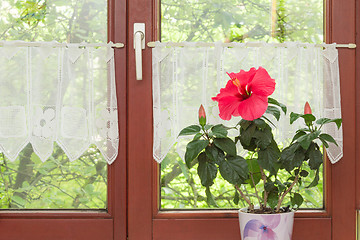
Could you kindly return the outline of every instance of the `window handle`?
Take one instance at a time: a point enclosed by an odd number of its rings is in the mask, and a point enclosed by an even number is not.
[[[142,49],[145,49],[145,24],[143,23],[134,23],[134,44],[135,54],[136,74],[136,79],[138,80],[142,80]]]

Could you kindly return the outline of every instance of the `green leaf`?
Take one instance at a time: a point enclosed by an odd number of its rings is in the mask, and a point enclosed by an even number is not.
[[[317,186],[319,181],[319,169],[317,169],[314,180],[305,188],[311,188]]]
[[[189,170],[182,160],[181,160],[179,161],[178,162],[178,163],[183,174],[187,181],[190,179],[189,172]]]
[[[274,182],[266,182],[265,185],[265,189],[267,192],[271,192],[276,190],[276,187]]]
[[[279,109],[276,107],[272,106],[268,106],[267,111],[266,109],[266,113],[273,115],[278,122],[280,118],[280,116],[281,114]]]
[[[178,136],[193,135],[199,133],[201,129],[201,127],[197,125],[192,125],[187,127],[183,129],[182,129]]]
[[[237,124],[241,126],[240,127],[244,130],[246,130],[252,123],[252,121],[248,121],[243,119]]]
[[[302,114],[299,114],[292,112],[290,114],[290,124],[291,124],[299,118],[303,116]]]
[[[254,122],[253,123],[259,128],[263,130],[264,129],[269,126],[267,124],[263,119],[256,119],[252,121]]]
[[[338,145],[336,142],[336,141],[331,135],[327,134],[320,134],[319,136],[320,140],[324,140],[323,141],[334,143],[337,147]]]
[[[269,193],[267,201],[268,205],[273,209],[277,206],[278,200],[278,193],[275,191],[273,191]]]
[[[275,181],[278,187],[280,193],[281,192],[282,192],[286,190],[286,186],[277,179],[275,179]]]
[[[201,182],[202,185],[206,187],[212,186],[214,182],[212,181],[216,178],[217,172],[217,168],[214,162],[207,158],[207,155],[203,152],[198,156],[198,160],[199,164],[197,170],[197,172],[200,178]]]
[[[234,204],[238,205],[240,198],[239,191],[238,193],[237,189],[235,189],[234,198],[233,200]]]
[[[305,114],[301,116],[305,121],[308,126],[310,124],[317,119],[316,118],[314,115],[310,114]]]
[[[209,143],[209,141],[207,140],[194,140],[190,142],[189,142],[186,147],[185,160],[186,164],[190,169],[190,164],[199,154]]]
[[[294,140],[296,140],[300,137],[306,135],[306,132],[302,131],[298,131],[295,135],[292,140],[292,143],[296,141]]]
[[[298,193],[294,193],[292,197],[291,196],[291,200],[292,206],[295,206],[296,205],[298,209],[300,207],[304,200],[302,196]]]
[[[18,205],[20,207],[24,207],[26,203],[26,200],[17,195],[13,195],[12,197],[11,195],[11,200],[15,202],[17,206]]]
[[[92,184],[87,184],[84,189],[86,193],[91,195],[94,191],[95,188],[94,187]]]
[[[304,119],[307,125],[308,125],[314,121],[316,120],[315,116],[311,114],[300,114],[292,112],[291,111],[290,118],[290,124],[291,124],[299,118],[300,118],[300,117]]]
[[[323,156],[320,150],[314,148],[309,154],[309,163],[310,169],[315,170],[319,169],[320,166],[323,162]]]
[[[244,183],[245,179],[249,178],[248,177],[248,172],[249,172],[247,163],[245,159],[239,156],[235,156],[237,157],[229,157],[220,163],[219,167],[220,173],[223,178],[230,183],[235,185]]]
[[[285,115],[287,112],[287,108],[284,104],[280,103],[276,100],[272,98],[269,97],[268,99],[268,103],[271,104],[275,105],[280,107],[284,113]]]
[[[281,154],[281,164],[282,162],[284,168],[288,171],[292,171],[295,167],[300,167],[305,159],[305,157],[306,151],[301,148],[299,143],[293,143],[288,147],[283,150]]]
[[[273,126],[276,128],[276,125],[269,119],[265,116],[263,115],[261,118],[265,119],[267,121]]]
[[[300,172],[300,176],[303,177],[307,177],[309,174],[309,172],[305,170],[303,170]]]
[[[249,146],[256,130],[256,125],[253,124],[245,130],[241,129],[240,130],[240,141],[243,146]]]
[[[228,128],[221,124],[220,124],[213,126],[211,129],[212,132],[215,137],[220,138],[226,138],[228,133]]]
[[[324,140],[319,137],[319,138],[323,144],[325,148],[328,148],[329,146],[329,144]]]
[[[210,124],[206,124],[204,127],[205,130],[208,130],[214,126]]]
[[[272,132],[270,127],[267,127],[269,128],[265,128],[262,132],[261,130],[256,130],[253,137],[256,138],[255,142],[257,146],[261,149],[265,149],[266,148],[272,143],[273,139],[273,137]]]
[[[219,207],[216,202],[214,197],[210,190],[210,187],[206,187],[206,191],[205,191],[207,198],[207,200],[206,200],[209,207],[213,206],[214,207],[218,208]]]
[[[314,131],[316,132],[312,132],[302,136],[297,139],[297,142],[301,143],[300,144],[303,148],[303,149],[307,150],[309,147],[312,141],[316,139],[319,136],[320,132],[320,131]]]
[[[196,133],[193,139],[194,140],[199,140],[201,138],[202,134],[203,133],[198,132],[200,133]]]
[[[229,138],[215,138],[214,140],[214,144],[219,148],[228,154],[232,156],[236,156],[236,146],[234,141],[233,141]]]
[[[337,119],[321,118],[322,119],[318,119],[316,122],[317,124],[322,125],[333,122],[337,125],[338,129],[340,128],[342,123],[342,119],[338,118]]]
[[[265,169],[269,171],[271,175],[276,175],[276,174],[279,169],[280,165],[278,162],[278,161],[280,157],[280,151],[277,146],[275,141],[273,141],[271,145],[267,148],[265,149],[261,149],[258,153],[258,161],[260,166]]]
[[[257,159],[246,159],[248,165],[249,173],[250,174],[252,174],[253,180],[252,180],[250,176],[249,179],[246,180],[246,183],[250,184],[250,185],[253,189],[255,184],[256,185],[261,180],[261,176],[260,167],[258,163]]]
[[[212,144],[213,145],[209,145],[205,148],[205,152],[207,156],[207,157],[216,163],[219,164],[219,162],[220,162],[225,159],[225,155],[223,151],[214,145]]]

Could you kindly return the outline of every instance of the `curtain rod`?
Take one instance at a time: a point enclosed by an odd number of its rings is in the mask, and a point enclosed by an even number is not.
[[[325,47],[335,45],[336,48],[349,48],[353,49],[356,48],[356,44],[352,43],[346,44],[335,44],[337,43],[332,44],[328,44],[322,43],[324,44],[313,44],[317,47]],[[194,43],[189,44],[189,46],[206,47],[210,47],[215,46],[216,43],[196,42]],[[182,47],[186,46],[186,43],[180,42],[164,42],[166,43],[162,43],[162,45],[167,46],[178,47]],[[259,47],[263,45],[263,43],[253,42],[248,42],[250,43],[245,43],[244,46],[255,47]],[[239,46],[239,43],[221,43],[221,46],[226,47],[234,47]],[[271,43],[271,45],[278,47],[285,47],[289,45],[286,43]],[[156,42],[149,42],[148,41],[147,46],[151,48],[155,47]],[[297,46],[303,46],[305,47],[309,44],[305,43],[296,43]]]
[[[4,46],[5,45],[9,46],[38,47],[44,46],[55,47],[77,46],[82,47],[103,47],[110,46],[113,48],[123,48],[125,44],[121,43],[72,43],[68,43],[48,42],[35,42],[15,41],[10,41],[8,42],[4,41],[0,41],[0,46]]]

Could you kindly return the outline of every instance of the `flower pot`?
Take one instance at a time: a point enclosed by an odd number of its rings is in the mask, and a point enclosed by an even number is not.
[[[294,212],[281,213],[277,214],[260,214],[246,213],[246,209],[239,209],[239,218],[241,238],[243,240],[291,240],[293,228]]]

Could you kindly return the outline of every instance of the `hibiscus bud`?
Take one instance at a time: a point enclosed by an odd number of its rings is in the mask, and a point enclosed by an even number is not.
[[[202,104],[199,109],[199,123],[203,128],[206,124],[206,115],[205,110]]]
[[[304,108],[304,114],[312,114],[312,111],[310,106],[308,102],[306,102]]]

